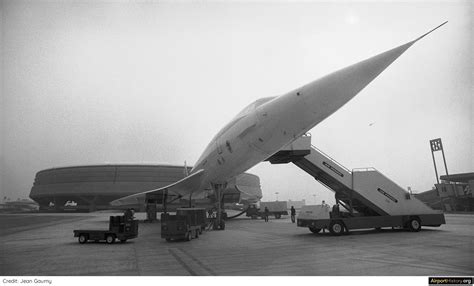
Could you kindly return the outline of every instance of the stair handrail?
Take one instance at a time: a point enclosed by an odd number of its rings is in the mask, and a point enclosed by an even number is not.
[[[361,172],[376,171],[380,173],[376,168],[372,167],[364,167],[362,168],[354,168],[353,167],[352,172]]]
[[[324,152],[315,146],[311,144],[311,147],[318,151],[318,152],[322,154],[334,163],[344,170],[350,174],[352,174],[352,172],[347,168]]]

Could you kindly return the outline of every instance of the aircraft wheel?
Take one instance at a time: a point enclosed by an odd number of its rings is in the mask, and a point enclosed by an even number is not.
[[[322,230],[319,228],[313,227],[309,227],[309,229],[312,233],[316,233],[315,234],[320,232]]]
[[[344,224],[342,222],[338,221],[332,221],[329,226],[329,230],[331,234],[338,236],[342,234],[343,234],[344,230]]]
[[[79,243],[82,244],[86,243],[87,241],[87,236],[83,234],[81,234],[78,239]]]
[[[417,232],[421,230],[421,223],[419,219],[417,218],[411,218],[408,225],[409,230],[413,232]]]
[[[106,236],[106,243],[109,244],[113,244],[115,241],[115,236],[111,234],[110,234]]]

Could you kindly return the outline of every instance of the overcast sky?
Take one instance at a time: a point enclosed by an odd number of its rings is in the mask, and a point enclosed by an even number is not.
[[[474,172],[472,56],[472,0],[437,2],[337,2],[291,3],[285,2],[179,3],[144,1],[2,1],[1,12],[2,85],[1,92],[1,180],[2,196],[27,198],[36,172],[50,167],[107,163],[153,163],[194,164],[214,134],[245,106],[258,98],[282,94],[331,72],[412,40],[445,21],[450,22],[413,46],[350,102],[312,130],[312,143],[349,168],[375,167],[402,187],[410,186],[417,192],[431,189],[436,180],[429,145],[429,139],[441,137],[444,144],[449,173]],[[260,176],[265,200],[274,200],[278,191],[280,200],[332,201],[333,194],[295,166],[261,163],[249,171]],[[441,154],[436,154],[440,173],[444,174]]]

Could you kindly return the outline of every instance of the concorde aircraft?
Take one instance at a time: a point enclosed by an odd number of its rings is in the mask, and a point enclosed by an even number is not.
[[[435,28],[412,41],[332,73],[280,96],[263,98],[257,100],[245,108],[239,113],[214,136],[196,163],[188,176],[181,180],[165,187],[136,194],[116,200],[112,204],[121,204],[131,199],[149,197],[163,192],[196,198],[202,197],[210,191],[215,193],[217,208],[217,228],[222,229],[226,226],[221,217],[221,203],[222,193],[229,184],[233,184],[235,177],[268,158],[307,132],[344,105],[354,97],[412,45],[447,22],[445,22]]]

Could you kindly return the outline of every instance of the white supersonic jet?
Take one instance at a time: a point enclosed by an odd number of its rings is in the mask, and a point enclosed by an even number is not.
[[[211,193],[216,198],[217,210],[217,228],[222,229],[226,226],[221,216],[222,193],[227,187],[235,182],[235,177],[268,158],[307,132],[344,105],[354,97],[412,45],[419,40],[446,23],[445,22],[434,29],[412,41],[332,73],[278,97],[269,97],[256,100],[238,114],[215,135],[202,154],[187,177],[168,186],[144,192],[121,198],[112,202],[113,205],[121,205],[134,200],[141,199],[164,193],[173,193],[181,197],[189,196],[195,199],[207,196]]]

